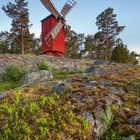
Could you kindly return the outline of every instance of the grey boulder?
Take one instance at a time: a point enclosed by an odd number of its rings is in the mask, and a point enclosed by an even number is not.
[[[45,81],[45,80],[49,80],[53,79],[53,76],[51,72],[46,70],[38,70],[40,71],[30,72],[28,73],[20,79],[20,82],[23,84],[32,84]]]

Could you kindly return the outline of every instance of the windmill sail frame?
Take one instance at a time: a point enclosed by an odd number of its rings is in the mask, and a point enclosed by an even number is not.
[[[77,4],[75,0],[68,0],[64,6],[63,7],[60,13],[61,13],[61,15],[65,18],[66,15],[72,10],[75,5],[76,7],[76,3]]]
[[[54,38],[55,40],[55,38],[63,27],[64,26],[64,22],[63,24],[61,20],[59,20],[56,25],[51,29],[53,30],[49,30],[51,31],[45,36],[47,37],[44,38],[48,46],[52,45],[51,44],[51,42]]]
[[[45,7],[57,18],[61,15],[60,14],[56,9],[52,1],[48,0],[40,0]]]

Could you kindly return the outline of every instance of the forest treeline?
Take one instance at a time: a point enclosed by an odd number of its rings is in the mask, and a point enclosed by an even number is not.
[[[119,36],[119,35],[125,28],[125,26],[121,26],[119,25],[117,20],[116,19],[116,14],[114,14],[114,9],[109,7],[106,9],[97,16],[96,21],[96,25],[98,28],[98,32],[92,35],[86,35],[83,33],[79,34],[72,30],[70,26],[67,26],[65,33],[66,35],[65,41],[66,43],[66,47],[65,56],[69,58],[82,58],[95,59],[107,61],[113,61],[121,63],[137,63],[136,57],[139,55],[134,52],[130,52]],[[39,39],[35,37],[35,34],[31,33],[30,32],[30,28],[32,25],[29,20],[29,15],[28,2],[25,1],[27,0],[15,0],[14,4],[10,2],[8,4],[3,6],[2,9],[8,17],[12,19],[10,32],[6,31],[1,31],[0,34],[0,53],[2,54],[6,53],[15,54],[25,54],[29,53],[36,54],[41,54],[41,35]]]

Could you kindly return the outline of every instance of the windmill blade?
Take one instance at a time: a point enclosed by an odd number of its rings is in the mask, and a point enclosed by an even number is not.
[[[45,7],[57,18],[60,16],[59,12],[57,11],[53,3],[49,0],[40,0]]]
[[[64,6],[61,11],[61,13],[63,16],[64,17],[71,11],[73,7],[77,4],[75,0],[68,0]]]
[[[60,19],[55,26],[54,26],[50,32],[50,34],[49,32],[45,38],[45,40],[48,46],[50,46],[52,42],[53,38],[54,40],[55,38],[58,34],[64,25]]]

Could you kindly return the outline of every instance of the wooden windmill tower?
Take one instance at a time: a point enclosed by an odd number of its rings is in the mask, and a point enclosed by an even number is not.
[[[42,53],[51,56],[55,56],[62,57],[64,56],[65,48],[65,18],[66,16],[72,9],[76,4],[75,0],[68,0],[64,6],[63,7],[60,13],[57,10],[54,6],[54,4],[50,1],[52,0],[41,0],[42,4],[51,12],[51,15],[42,20]]]

